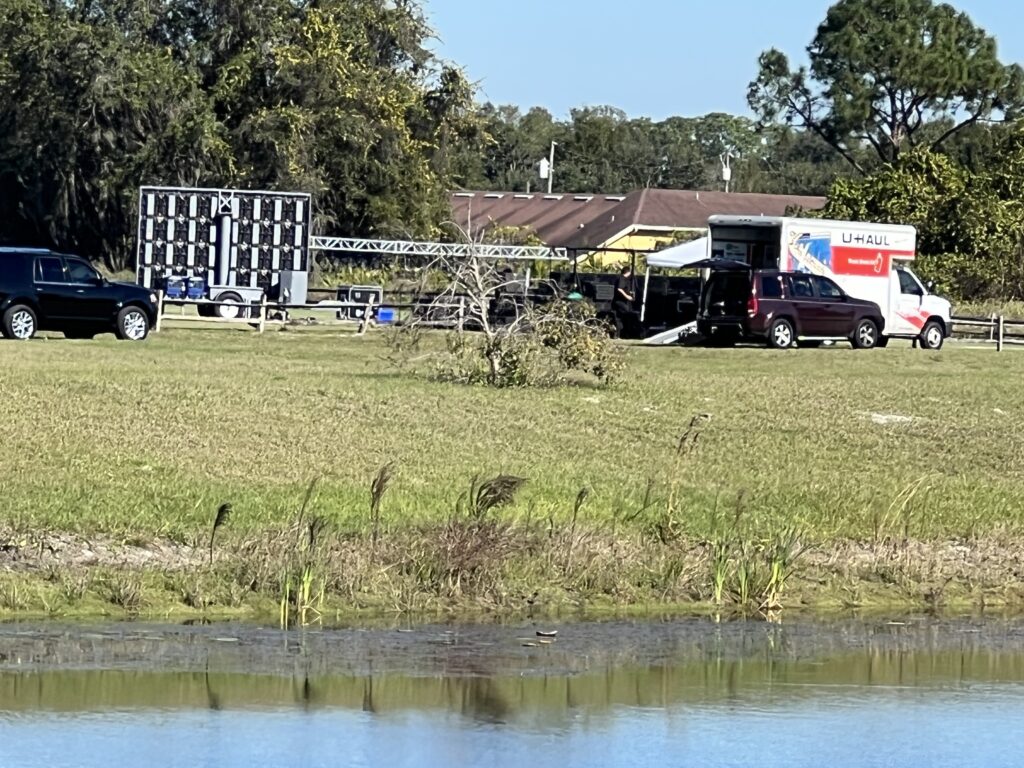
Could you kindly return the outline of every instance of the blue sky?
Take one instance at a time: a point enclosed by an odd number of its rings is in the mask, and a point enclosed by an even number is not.
[[[832,2],[825,0],[522,0],[425,0],[426,11],[438,38],[434,49],[443,57],[461,64],[480,89],[479,100],[547,108],[562,118],[575,106],[605,104],[622,108],[630,115],[660,119],[672,115],[694,116],[716,111],[746,114],[746,86],[756,74],[756,58],[763,49],[777,46],[794,60],[801,56]],[[1014,0],[953,0],[953,4],[997,38],[1002,61],[1024,63],[1024,4]]]

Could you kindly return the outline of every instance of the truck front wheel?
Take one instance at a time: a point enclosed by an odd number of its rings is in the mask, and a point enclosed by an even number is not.
[[[944,331],[941,324],[937,321],[933,320],[929,320],[923,328],[919,338],[919,342],[922,348],[935,351],[941,349],[943,345],[945,337]]]

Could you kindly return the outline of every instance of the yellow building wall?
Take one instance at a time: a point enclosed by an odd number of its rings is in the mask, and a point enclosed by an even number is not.
[[[638,271],[646,268],[644,253],[656,251],[660,247],[671,243],[681,236],[691,234],[695,238],[702,234],[704,230],[695,230],[683,228],[675,231],[651,231],[637,230],[616,240],[605,243],[603,247],[610,249],[627,249],[637,251],[637,262],[636,267]],[[589,263],[596,267],[607,267],[622,266],[629,262],[629,254],[603,251],[598,250],[592,254]]]

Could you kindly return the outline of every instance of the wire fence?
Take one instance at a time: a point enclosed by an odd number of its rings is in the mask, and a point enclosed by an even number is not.
[[[462,328],[468,319],[467,303],[464,298],[449,303],[434,301],[377,302],[372,300],[360,302],[330,299],[318,302],[296,303],[270,302],[264,294],[259,303],[244,303],[201,299],[169,298],[158,290],[156,332],[161,331],[167,321],[220,325],[249,326],[261,333],[272,327],[278,327],[301,322],[294,314],[298,312],[335,314],[333,321],[315,317],[318,325],[355,327],[358,334],[363,335],[369,328],[397,324],[415,317],[417,324],[429,327]],[[219,307],[229,308],[230,312],[218,316],[216,312]],[[195,309],[197,314],[187,314],[189,308]]]
[[[317,325],[354,327],[360,336],[370,328],[402,323],[414,318],[419,325],[443,328],[463,328],[469,318],[465,296],[449,303],[440,303],[435,300],[373,301],[360,302],[326,299],[318,302],[296,303],[270,302],[264,294],[260,302],[250,304],[202,299],[168,298],[159,290],[156,332],[162,330],[165,321],[251,326],[261,334],[271,327],[278,327],[302,321],[294,316],[295,312],[330,313],[335,315],[333,320],[316,319]],[[1024,321],[993,314],[989,317],[951,317],[953,337],[957,339],[992,345],[999,352],[1007,347],[1024,345]],[[212,316],[208,313],[225,306],[232,308],[233,316]],[[195,308],[198,314],[186,314],[189,307]]]

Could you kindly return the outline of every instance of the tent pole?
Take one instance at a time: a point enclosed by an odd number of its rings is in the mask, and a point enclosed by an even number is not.
[[[640,321],[642,325],[645,320],[647,298],[650,274],[651,269],[649,265],[646,267],[640,317]]]

